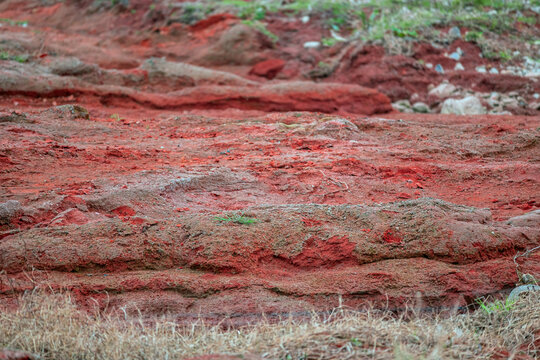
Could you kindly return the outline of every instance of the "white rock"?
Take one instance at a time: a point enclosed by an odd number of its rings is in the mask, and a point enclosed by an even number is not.
[[[321,45],[321,43],[317,41],[308,41],[303,44],[304,48],[319,48]]]
[[[477,97],[473,96],[468,96],[460,100],[456,99],[449,99],[445,100],[442,106],[441,113],[442,114],[471,115],[486,114],[486,110]]]
[[[486,73],[487,71],[485,66],[478,66],[477,68],[476,66],[476,71],[482,73]]]
[[[306,15],[307,16],[303,16],[301,19],[302,23],[306,24],[307,23],[309,22],[310,18],[310,17]]]
[[[428,105],[422,102],[417,102],[412,105],[412,110],[417,113],[430,113],[430,109]]]
[[[441,99],[447,98],[455,94],[456,93],[458,89],[453,85],[447,82],[443,82],[436,87],[434,88],[430,91],[428,93],[429,96],[434,96]]]
[[[454,60],[459,61],[461,57],[461,56],[458,52],[455,52],[451,53],[448,57]]]
[[[425,65],[427,68],[432,69],[433,68],[433,64],[431,63],[426,63],[426,65]]]
[[[460,63],[459,62],[455,65],[454,70],[457,71],[461,71],[465,70],[464,66]]]
[[[398,111],[406,113],[411,113],[412,111],[410,101],[405,99],[406,100],[399,100],[392,104],[393,108]]]
[[[534,102],[529,104],[529,108],[530,108],[534,110],[540,110],[540,102]]]
[[[453,27],[449,30],[448,34],[451,39],[454,39],[461,38],[461,32],[459,27]]]
[[[499,74],[499,71],[495,68],[491,68],[489,72],[491,74]]]

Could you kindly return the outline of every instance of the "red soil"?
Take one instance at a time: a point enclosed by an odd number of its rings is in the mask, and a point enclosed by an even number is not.
[[[77,24],[67,21],[78,13],[70,2],[42,8],[33,2],[7,1],[0,5],[0,17],[30,20],[30,27],[0,26],[0,37],[39,53],[32,65],[0,60],[0,305],[13,304],[15,296],[36,286],[72,291],[83,306],[97,302],[102,309],[121,306],[151,314],[173,313],[180,321],[202,316],[244,315],[330,309],[340,300],[355,308],[370,303],[400,308],[421,294],[427,307],[466,305],[478,296],[509,290],[518,281],[513,256],[540,243],[540,165],[539,118],[530,116],[467,116],[392,114],[389,100],[411,92],[425,93],[428,85],[443,77],[425,69],[415,70],[411,58],[386,56],[377,46],[353,50],[329,79],[319,83],[297,81],[305,65],[293,54],[307,51],[292,44],[291,49],[275,48],[229,15],[217,15],[192,26],[172,26],[150,30],[147,18],[104,12],[90,14]],[[473,85],[482,89],[513,88],[532,80],[504,77],[476,78]],[[540,277],[540,254],[518,259],[521,271]],[[257,221],[250,223],[221,220],[232,212]],[[47,32],[45,47],[32,32],[34,28]],[[300,29],[297,41],[301,41],[316,29]],[[439,56],[435,51],[419,46],[417,54]],[[179,60],[206,67],[178,65]],[[145,58],[164,55],[169,61]],[[142,29],[138,35],[121,29]],[[291,36],[285,27],[279,38]],[[310,50],[304,56],[323,56]],[[113,18],[119,29],[109,28]]]

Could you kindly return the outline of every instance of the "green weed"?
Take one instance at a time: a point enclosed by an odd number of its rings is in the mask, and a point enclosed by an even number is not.
[[[123,119],[125,118],[121,118],[119,114],[115,113],[116,114],[112,114],[110,117],[110,119],[117,121],[125,120]]]
[[[228,214],[225,216],[216,216],[215,219],[216,220],[220,222],[229,223],[234,223],[244,225],[249,225],[258,222],[258,220],[254,218],[247,217],[242,214]]]
[[[495,313],[508,312],[512,310],[512,306],[516,303],[508,300],[505,301],[497,300],[493,302],[488,302],[483,298],[479,298],[474,300],[480,307],[485,312],[490,315]]]
[[[322,37],[321,42],[323,46],[331,47],[338,43],[338,40],[334,38],[330,37],[328,38],[323,38]]]
[[[20,63],[24,63],[28,61],[29,60],[29,56],[25,54],[21,55],[11,55],[7,52],[4,51],[0,52],[0,60],[11,60],[16,61]]]
[[[477,42],[483,37],[483,33],[479,31],[468,31],[465,35],[465,41],[470,42]]]
[[[20,26],[25,27],[28,25],[28,21],[13,20],[8,18],[0,18],[0,23],[6,23],[10,25],[16,25]]]
[[[513,58],[512,54],[511,54],[506,51],[500,51],[498,55],[499,55],[499,59],[501,59],[503,61],[508,61],[512,59]]]

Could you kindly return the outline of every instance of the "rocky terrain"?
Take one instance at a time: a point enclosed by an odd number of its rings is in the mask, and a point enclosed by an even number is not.
[[[509,63],[484,57],[478,44],[465,40],[465,28],[441,27],[447,45],[411,40],[409,52],[393,53],[383,45],[354,39],[323,46],[319,34],[327,31],[322,17],[293,17],[278,13],[267,15],[266,27],[259,29],[232,11],[176,20],[175,14],[191,14],[184,3],[156,3],[144,0],[126,2],[5,0],[0,5],[0,295],[0,307],[16,308],[18,295],[36,288],[72,292],[81,307],[117,308],[151,317],[167,314],[182,322],[201,317],[214,322],[228,316],[236,323],[250,322],[266,312],[268,317],[328,310],[342,303],[358,309],[369,303],[399,311],[420,297],[426,310],[469,306],[479,297],[509,292],[519,282],[518,273],[540,278],[540,251],[514,258],[540,244],[540,83],[534,46],[520,51],[529,55]],[[539,35],[538,21],[522,31]],[[538,13],[529,9],[528,16],[538,19]]]

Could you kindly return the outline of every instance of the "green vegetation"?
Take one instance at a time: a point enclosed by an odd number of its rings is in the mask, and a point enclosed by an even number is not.
[[[506,301],[496,300],[492,302],[486,301],[483,297],[475,300],[476,302],[485,313],[489,315],[496,313],[507,312],[511,311],[514,304],[515,303],[507,299]]]
[[[16,25],[20,26],[25,27],[28,25],[28,21],[12,20],[13,19],[4,18],[0,18],[0,23],[6,23],[10,25]]]
[[[7,52],[4,51],[0,52],[0,60],[9,60],[16,61],[20,63],[24,63],[28,61],[29,60],[29,56],[25,54],[21,55],[11,55]]]
[[[477,42],[483,37],[483,33],[479,31],[468,31],[465,35],[465,40],[469,42]]]
[[[125,120],[123,119],[125,118],[121,118],[119,114],[115,113],[116,114],[112,114],[110,117],[110,119],[117,121]]]
[[[230,222],[243,225],[249,225],[258,222],[258,220],[254,218],[247,217],[242,214],[229,214],[223,217],[217,216],[214,219],[220,222],[230,223]]]
[[[325,46],[329,47],[333,46],[337,43],[340,42],[336,39],[331,37],[327,38],[322,38],[321,41],[322,45]]]
[[[328,30],[332,30],[349,39],[386,43],[414,41],[445,41],[446,33],[435,32],[432,27],[445,27],[452,26],[465,27],[469,29],[465,37],[466,41],[477,42],[487,56],[498,57],[503,49],[494,48],[487,40],[493,34],[508,33],[517,37],[519,41],[533,42],[536,37],[533,33],[520,32],[515,25],[519,22],[535,27],[538,17],[522,15],[529,6],[528,1],[516,0],[459,0],[443,1],[421,0],[374,0],[362,2],[347,0],[301,0],[292,2],[280,0],[255,0],[247,2],[242,0],[210,0],[204,3],[206,13],[228,11],[234,13],[277,42],[277,37],[266,28],[265,22],[270,15],[278,13],[284,16],[298,17],[315,15],[324,21]],[[328,33],[320,39],[323,46],[335,46],[338,42],[335,36],[329,37]]]

